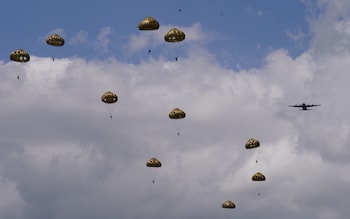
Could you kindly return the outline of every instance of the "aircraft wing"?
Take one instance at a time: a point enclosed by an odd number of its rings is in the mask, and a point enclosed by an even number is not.
[[[309,104],[311,105],[306,105],[306,107],[311,107],[320,106],[320,104]]]
[[[296,105],[298,104],[294,105],[289,105],[289,107],[304,107],[301,105]]]

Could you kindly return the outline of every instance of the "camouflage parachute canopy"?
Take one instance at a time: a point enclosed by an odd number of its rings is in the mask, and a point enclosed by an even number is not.
[[[28,62],[30,59],[30,55],[25,50],[21,49],[18,49],[14,51],[10,54],[10,60],[18,62]]]
[[[232,201],[228,200],[226,201],[222,204],[222,208],[231,208],[232,209],[236,207],[234,203]]]
[[[46,39],[46,43],[52,46],[63,46],[65,42],[63,38],[59,35],[58,34],[54,34],[52,35],[47,37]]]
[[[104,93],[101,97],[101,101],[107,104],[111,104],[117,102],[118,98],[118,96],[114,93],[110,91],[108,91]]]
[[[185,118],[186,115],[185,112],[178,108],[174,108],[169,114],[169,118],[172,119],[181,119]]]
[[[140,22],[138,26],[139,30],[155,30],[159,29],[159,24],[157,20],[156,20],[152,17],[149,16],[145,18]]]
[[[252,181],[265,181],[266,179],[264,175],[262,173],[258,172],[256,173],[252,176]]]
[[[173,28],[166,33],[168,34],[165,34],[164,38],[166,42],[180,42],[184,40],[185,38],[185,33],[180,30],[176,28]]]
[[[149,167],[161,167],[161,162],[156,158],[154,157],[150,159],[146,162],[146,166]]]
[[[252,149],[260,146],[260,142],[257,140],[252,138],[248,140],[245,145],[246,149]]]

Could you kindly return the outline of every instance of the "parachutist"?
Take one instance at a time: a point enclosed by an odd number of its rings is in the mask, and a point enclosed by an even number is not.
[[[149,49],[148,52],[149,55],[151,53],[151,49]]]
[[[258,196],[260,196],[260,193],[258,193]]]
[[[113,116],[111,115],[109,116],[112,121],[113,117]]]
[[[177,131],[177,135],[180,136],[180,133],[178,132]]]
[[[257,159],[256,162],[257,163],[258,163]]]
[[[17,77],[18,81],[19,79],[19,74]]]
[[[55,60],[53,56],[52,60],[54,63]]]
[[[176,62],[178,61],[178,57],[175,58]]]
[[[155,180],[152,181],[154,185],[155,181]]]

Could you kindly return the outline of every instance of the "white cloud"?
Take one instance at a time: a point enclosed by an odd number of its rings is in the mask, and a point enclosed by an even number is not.
[[[85,31],[83,30],[78,32],[69,40],[69,44],[71,45],[75,45],[86,44],[88,41],[88,33]]]
[[[108,52],[109,45],[111,41],[109,38],[109,37],[112,33],[113,32],[111,27],[107,26],[108,27],[102,27],[97,37],[95,45],[95,49],[104,53]]]

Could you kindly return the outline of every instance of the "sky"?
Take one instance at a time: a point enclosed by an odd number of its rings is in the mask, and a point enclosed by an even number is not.
[[[350,2],[346,0],[258,1],[192,1],[98,1],[5,1],[0,9],[2,31],[0,52],[0,219],[66,219],[113,218],[130,219],[139,218],[196,219],[223,218],[347,219],[349,214],[350,152],[347,146],[350,140],[350,105],[347,100],[350,62]],[[182,43],[168,43],[164,41],[164,34],[173,27],[183,30],[187,37]],[[156,31],[139,31],[137,25],[147,15],[159,20],[160,28]],[[20,63],[9,61],[9,54],[20,47],[31,55],[30,62]],[[56,32],[65,37],[64,47],[52,47],[46,44],[45,37]],[[108,105],[99,100],[106,90],[118,94],[118,102]],[[186,112],[186,119],[169,120],[168,113],[177,106]],[[321,104],[308,112],[287,106],[302,103]],[[162,162],[162,168],[146,168],[146,161],[154,156]],[[259,139],[260,148],[245,150],[245,142],[251,138]],[[267,177],[265,182],[253,182],[250,177],[257,172],[261,172]],[[222,209],[221,204],[228,199],[235,203],[236,209]]]

